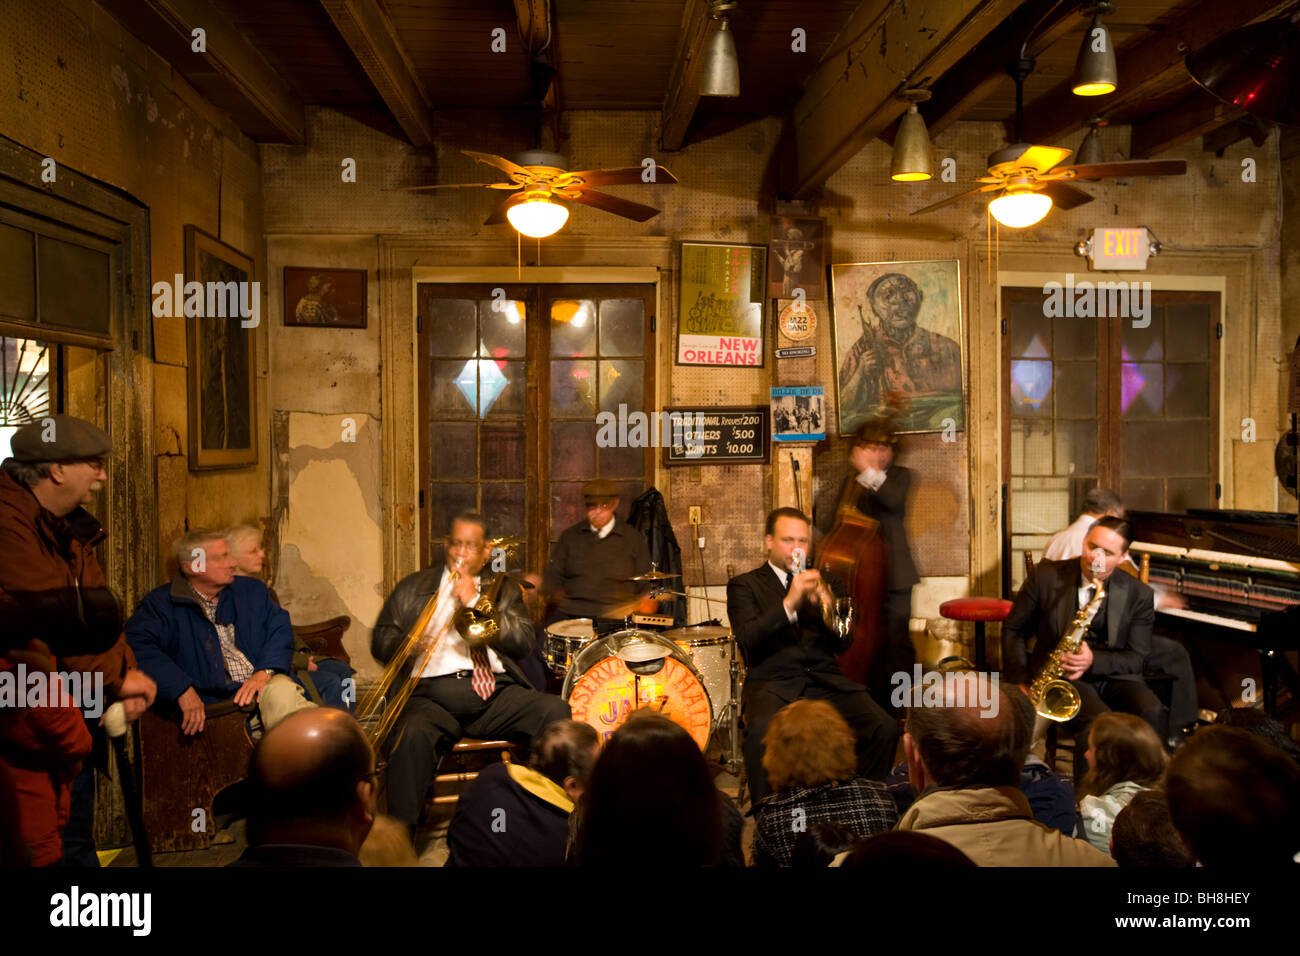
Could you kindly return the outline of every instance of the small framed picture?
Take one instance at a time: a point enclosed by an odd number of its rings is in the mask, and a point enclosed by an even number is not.
[[[284,325],[362,329],[367,328],[366,291],[367,270],[296,267],[285,266],[284,271]]]
[[[803,290],[804,299],[822,299],[825,294],[825,244],[826,222],[823,218],[773,216],[768,269],[770,298],[798,298],[797,288]]]
[[[772,436],[776,442],[805,442],[820,441],[826,437],[825,422],[825,392],[823,386],[798,386],[794,387],[771,387],[770,393]]]

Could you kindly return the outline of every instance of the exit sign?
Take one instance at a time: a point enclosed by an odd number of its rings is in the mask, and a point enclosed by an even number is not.
[[[1145,270],[1151,250],[1149,232],[1143,227],[1128,227],[1122,228],[1109,227],[1094,229],[1091,241],[1090,257],[1094,270]]]

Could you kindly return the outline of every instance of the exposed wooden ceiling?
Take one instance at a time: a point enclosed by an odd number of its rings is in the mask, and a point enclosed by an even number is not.
[[[132,32],[159,51],[186,78],[257,141],[301,143],[305,138],[304,106],[325,105],[369,116],[419,146],[431,146],[441,111],[471,109],[527,114],[531,105],[530,51],[541,52],[556,75],[543,106],[551,119],[561,110],[660,110],[663,147],[671,150],[748,117],[783,116],[789,132],[780,160],[781,191],[790,196],[806,195],[874,136],[891,137],[904,105],[895,95],[906,86],[927,86],[934,98],[921,108],[934,136],[959,119],[1005,122],[1011,135],[1015,90],[1005,65],[1025,44],[1037,67],[1025,85],[1025,137],[1033,142],[1069,144],[1096,113],[1113,125],[1132,126],[1131,156],[1154,156],[1200,134],[1208,148],[1221,149],[1261,127],[1194,86],[1183,64],[1184,55],[1236,27],[1275,16],[1295,6],[1295,0],[1120,0],[1104,18],[1117,51],[1121,89],[1107,97],[1079,98],[1068,92],[1076,55],[1088,25],[1078,0],[741,0],[729,14],[739,53],[742,95],[734,99],[701,98],[695,90],[710,32],[715,29],[707,0],[99,0]],[[194,28],[206,30],[207,51],[191,49]],[[795,50],[795,30],[801,30],[806,49]]]

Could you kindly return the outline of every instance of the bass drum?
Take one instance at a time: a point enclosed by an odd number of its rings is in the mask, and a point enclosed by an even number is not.
[[[713,710],[707,689],[688,652],[673,642],[654,632],[630,629],[612,633],[590,643],[579,652],[564,682],[562,694],[571,707],[573,719],[589,723],[606,741],[634,710],[647,706],[685,728],[703,752],[707,747],[713,720]]]

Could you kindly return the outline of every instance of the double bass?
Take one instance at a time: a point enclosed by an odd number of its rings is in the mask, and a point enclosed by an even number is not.
[[[855,505],[858,486],[851,478],[845,482],[837,503],[835,523],[830,532],[823,537],[818,548],[817,567],[828,571],[843,581],[857,611],[852,643],[844,653],[837,655],[838,666],[845,676],[864,685],[869,685],[868,677],[874,660],[887,641],[884,618],[880,611],[886,598],[888,561],[887,549],[878,522],[859,511]],[[798,461],[791,456],[797,499],[801,498]]]

